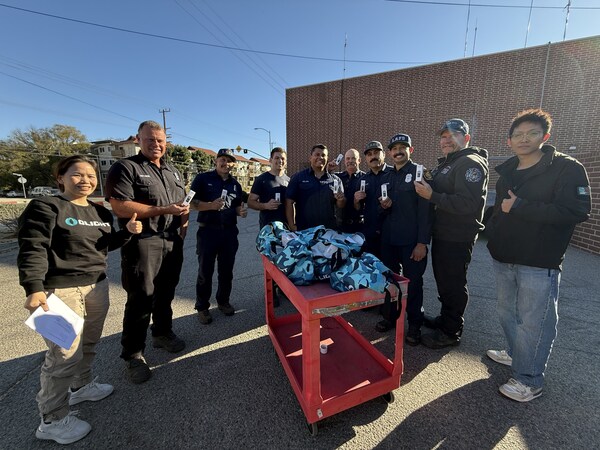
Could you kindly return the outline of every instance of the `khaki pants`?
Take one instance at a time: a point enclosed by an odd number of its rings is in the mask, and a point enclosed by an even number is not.
[[[49,292],[59,297],[63,302],[84,319],[84,326],[81,334],[76,337],[71,347],[67,350],[45,339],[48,348],[42,368],[40,378],[41,388],[36,397],[40,413],[45,421],[61,420],[69,413],[69,396],[68,389],[82,387],[92,381],[91,367],[95,354],[95,345],[100,340],[104,323],[109,307],[109,281],[105,279],[93,285],[51,290]]]

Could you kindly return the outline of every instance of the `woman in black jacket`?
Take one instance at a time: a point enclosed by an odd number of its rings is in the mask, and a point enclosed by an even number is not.
[[[68,350],[45,338],[48,349],[40,375],[41,389],[36,397],[42,420],[36,432],[36,437],[64,444],[72,443],[86,436],[91,429],[90,425],[69,412],[69,406],[85,401],[99,401],[114,392],[111,385],[97,383],[91,372],[91,366],[109,307],[108,282],[105,271],[108,251],[118,248],[130,239],[131,235],[142,231],[142,224],[133,216],[124,230],[114,231],[112,212],[88,200],[97,187],[96,166],[94,161],[84,156],[74,155],[61,160],[56,166],[55,175],[61,194],[33,199],[20,217],[18,237],[19,245],[18,263],[20,283],[24,288],[26,295],[25,308],[32,312],[39,307],[48,312],[47,297],[53,293],[84,320],[83,329]]]

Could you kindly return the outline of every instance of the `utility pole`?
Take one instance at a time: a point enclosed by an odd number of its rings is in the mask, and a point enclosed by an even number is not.
[[[163,118],[163,129],[164,127],[165,137],[168,139],[170,137],[167,133],[166,118],[166,113],[170,112],[170,108],[164,108],[158,111],[161,113]],[[168,163],[169,161],[169,154],[168,147],[165,156],[165,157]]]
[[[168,129],[166,125],[166,113],[170,112],[170,108],[164,108],[158,111],[161,113],[163,118],[163,126],[165,133],[166,135],[167,133],[167,129]]]

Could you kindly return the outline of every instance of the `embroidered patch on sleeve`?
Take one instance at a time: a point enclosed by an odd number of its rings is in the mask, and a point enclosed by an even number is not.
[[[473,183],[481,181],[483,177],[482,172],[479,168],[469,168],[465,173],[465,178],[467,182],[473,182]]]
[[[578,186],[577,189],[577,195],[582,196],[590,196],[590,187],[588,186]]]

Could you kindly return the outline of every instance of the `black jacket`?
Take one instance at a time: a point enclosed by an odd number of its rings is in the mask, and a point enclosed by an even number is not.
[[[113,214],[102,206],[88,201],[88,206],[75,205],[61,196],[47,196],[31,200],[19,219],[19,229],[18,233],[19,251],[17,259],[20,283],[24,288],[27,295],[48,289],[91,285],[105,278],[107,252],[121,246],[133,236],[127,229],[116,231],[113,226]]]
[[[584,167],[574,158],[556,151],[553,146],[546,145],[541,148],[544,153],[542,159],[525,174],[520,182],[513,182],[513,177],[519,162],[517,156],[513,157],[495,169],[501,175],[496,186],[496,202],[490,222],[488,248],[493,258],[501,262],[543,268],[560,269],[566,249],[572,236],[575,225],[588,219],[591,208],[591,202],[589,181]],[[509,213],[502,212],[501,207],[502,200],[509,197],[508,192],[509,188],[518,197]]]
[[[469,147],[449,154],[445,157],[438,159],[439,165],[432,171],[433,179],[432,185],[433,191],[430,201],[435,205],[435,217],[433,227],[433,238],[446,241],[457,242],[473,242],[476,238],[479,231],[483,230],[483,213],[487,192],[487,186],[489,177],[488,164],[488,153],[486,149],[475,147]]]

